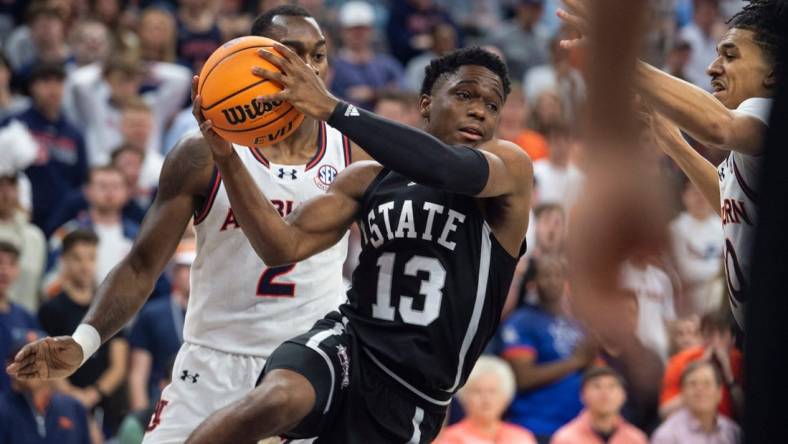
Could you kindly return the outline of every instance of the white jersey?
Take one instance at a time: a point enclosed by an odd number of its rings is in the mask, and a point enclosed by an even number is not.
[[[752,254],[755,239],[757,219],[757,189],[761,160],[761,156],[752,156],[733,151],[718,168],[720,182],[722,222],[725,237],[724,250],[724,262],[726,278],[730,294],[730,300],[734,315],[740,326],[744,326],[744,308],[750,287],[747,281],[751,272]],[[771,99],[759,98],[750,98],[741,103],[736,112],[752,116],[768,125],[768,116],[771,105]]]
[[[219,174],[215,172],[210,193],[203,207],[194,217],[197,236],[197,252],[191,273],[191,292],[184,327],[184,341],[230,353],[266,357],[283,341],[307,331],[314,322],[339,306],[346,298],[341,269],[347,253],[347,236],[329,249],[298,263],[281,267],[267,267],[257,255],[234,217],[227,194]],[[337,175],[350,161],[350,143],[340,132],[320,122],[316,154],[307,165],[275,165],[264,158],[264,150],[235,146],[236,151],[257,184],[283,217],[292,212],[298,205],[311,198],[323,194]]]

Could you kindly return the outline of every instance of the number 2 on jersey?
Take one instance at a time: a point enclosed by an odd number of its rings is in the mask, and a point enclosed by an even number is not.
[[[257,287],[257,297],[294,297],[295,293],[295,283],[288,283],[276,282],[276,278],[284,275],[292,271],[297,264],[292,264],[283,266],[266,268],[261,275]]]
[[[424,308],[420,310],[413,307],[415,299],[411,296],[401,295],[398,310],[403,321],[411,325],[427,326],[439,317],[446,275],[445,269],[436,258],[415,255],[405,265],[403,275],[416,277],[420,271],[428,273],[428,279],[420,281],[419,293],[424,296]],[[379,270],[376,301],[372,306],[373,317],[383,320],[394,321],[396,308],[391,304],[391,290],[394,273],[395,253],[388,252],[381,255],[377,262]]]

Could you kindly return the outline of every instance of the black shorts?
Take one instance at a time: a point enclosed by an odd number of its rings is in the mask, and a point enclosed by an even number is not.
[[[318,321],[309,332],[285,342],[274,351],[267,362],[260,379],[268,372],[277,369],[286,369],[299,373],[311,382],[316,394],[316,401],[313,409],[300,424],[288,432],[285,436],[292,439],[303,439],[317,436],[316,444],[330,443],[345,444],[412,444],[431,443],[438,434],[446,413],[446,408],[421,402],[415,395],[385,374],[360,351],[360,347],[356,346],[354,335],[345,328],[340,312],[331,312],[325,318]]]

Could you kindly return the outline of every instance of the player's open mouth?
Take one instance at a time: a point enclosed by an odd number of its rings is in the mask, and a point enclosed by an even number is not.
[[[467,139],[473,141],[477,141],[482,139],[483,135],[482,131],[474,127],[464,127],[459,129],[460,134]]]
[[[714,80],[711,83],[712,88],[715,93],[721,92],[725,90],[724,86],[721,82]]]

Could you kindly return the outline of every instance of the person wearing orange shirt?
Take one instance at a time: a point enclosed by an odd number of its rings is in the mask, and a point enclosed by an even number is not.
[[[547,157],[549,150],[547,142],[544,136],[538,132],[531,129],[526,126],[526,122],[530,112],[526,99],[521,87],[517,86],[513,86],[509,96],[500,115],[500,122],[497,132],[497,136],[502,139],[509,140],[521,147],[531,158],[534,161]]]

